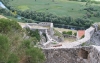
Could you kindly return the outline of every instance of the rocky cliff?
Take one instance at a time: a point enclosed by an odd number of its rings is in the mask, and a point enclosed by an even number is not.
[[[95,45],[100,46],[100,30],[96,32],[92,35],[92,36],[90,40],[89,44],[91,44]]]

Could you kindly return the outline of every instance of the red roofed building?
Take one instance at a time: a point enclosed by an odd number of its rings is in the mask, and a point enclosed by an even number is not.
[[[85,30],[78,30],[77,33],[77,38],[80,39],[84,34],[85,36]]]

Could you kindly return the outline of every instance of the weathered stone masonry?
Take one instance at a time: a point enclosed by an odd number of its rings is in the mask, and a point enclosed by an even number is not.
[[[46,59],[45,63],[100,63],[100,52],[97,47],[98,46],[91,46],[87,47],[83,47],[71,48],[63,48],[49,49],[43,49],[44,53],[45,53]]]

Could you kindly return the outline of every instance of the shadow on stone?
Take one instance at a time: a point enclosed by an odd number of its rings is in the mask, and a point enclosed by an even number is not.
[[[78,55],[80,57],[84,59],[88,59],[88,53],[89,55],[88,51],[81,49],[80,48]]]

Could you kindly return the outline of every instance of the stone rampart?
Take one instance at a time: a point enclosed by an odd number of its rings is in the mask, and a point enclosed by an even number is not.
[[[47,22],[41,22],[37,25],[45,27],[50,27],[51,25],[51,23]]]
[[[46,59],[45,63],[100,63],[100,46],[90,46],[86,47],[82,47],[70,48],[59,48],[53,49],[55,48],[47,49],[43,49],[44,53],[45,53]]]

